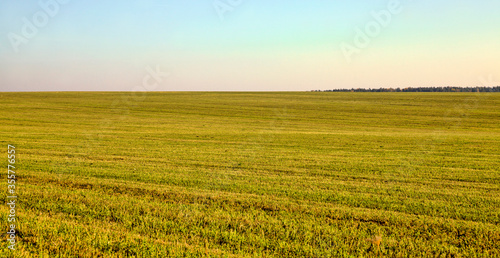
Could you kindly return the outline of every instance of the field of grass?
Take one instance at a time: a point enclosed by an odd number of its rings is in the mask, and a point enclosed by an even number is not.
[[[500,257],[500,93],[274,93],[0,93],[0,142],[4,151],[0,160],[2,168],[1,198],[7,200],[7,144],[16,146],[18,242],[15,251],[9,250],[6,236],[2,238],[0,257],[227,257]],[[0,208],[2,230],[8,231],[8,206],[4,203]],[[365,239],[380,235],[383,241],[378,249]]]

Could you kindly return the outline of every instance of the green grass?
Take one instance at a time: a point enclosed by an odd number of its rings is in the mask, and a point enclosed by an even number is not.
[[[377,257],[499,257],[500,251],[500,94],[486,93],[309,93],[149,93],[142,95],[127,93],[0,93],[0,142],[4,149],[0,165],[7,167],[7,143],[16,145],[19,204],[16,211],[19,229],[17,251],[9,251],[4,236],[0,256],[37,257]],[[379,250],[365,240],[374,235],[381,235],[383,240]],[[1,180],[2,196],[6,200],[7,179]],[[9,225],[4,215],[0,226],[6,231]],[[8,214],[8,206],[0,205],[0,214]]]

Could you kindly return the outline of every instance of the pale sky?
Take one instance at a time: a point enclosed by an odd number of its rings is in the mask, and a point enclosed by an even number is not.
[[[42,0],[38,1],[0,1],[0,91],[123,91],[142,90],[169,91],[303,91],[316,89],[447,86],[496,86],[500,84],[500,0],[467,1],[459,0],[335,0],[191,0],[122,0],[118,1],[102,0]]]

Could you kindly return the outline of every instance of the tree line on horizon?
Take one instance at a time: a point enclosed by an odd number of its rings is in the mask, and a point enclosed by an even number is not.
[[[314,92],[500,92],[500,86],[490,87],[456,87],[449,86],[445,87],[419,87],[397,88],[381,88],[375,89],[367,88],[369,89],[363,88],[341,89],[319,90],[311,90]]]

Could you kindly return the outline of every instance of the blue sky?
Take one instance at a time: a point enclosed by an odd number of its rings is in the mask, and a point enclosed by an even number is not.
[[[497,31],[500,24],[500,1],[487,0],[481,1],[418,0],[290,1],[279,0],[271,1],[256,0],[176,1],[133,0],[113,1],[44,0],[40,1],[0,1],[0,91],[6,91],[115,90],[128,91],[142,87],[148,90],[175,91],[193,90],[238,91],[283,90],[289,91],[313,89],[442,86],[494,86],[499,79],[500,35]],[[144,87],[144,80],[150,75],[152,69],[169,75],[150,83],[155,87]],[[381,24],[373,14],[390,14],[389,18],[382,16],[388,24]],[[36,32],[26,35],[26,22],[35,27]],[[356,44],[361,32],[368,43],[362,46]],[[398,12],[391,13],[391,5],[398,6]],[[497,79],[485,82],[481,77]]]

